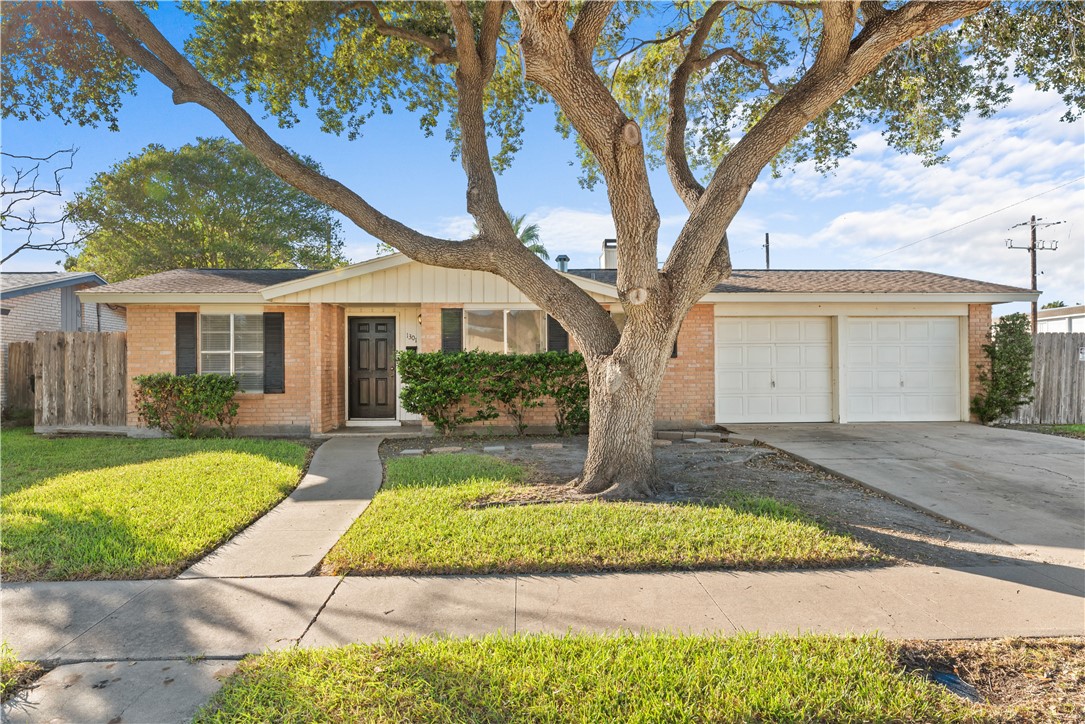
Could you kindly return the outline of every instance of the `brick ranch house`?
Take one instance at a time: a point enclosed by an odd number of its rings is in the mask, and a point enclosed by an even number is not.
[[[474,349],[524,353],[568,348],[568,334],[509,282],[492,274],[428,266],[396,253],[329,271],[281,270],[175,270],[83,291],[83,301],[125,305],[128,316],[128,374],[218,372],[237,374],[242,382],[238,430],[250,434],[314,434],[348,426],[418,423],[400,404],[393,352]],[[664,428],[750,422],[966,421],[993,304],[1031,300],[1036,293],[1019,288],[918,271],[737,270],[693,308],[682,325],[658,401],[657,425]],[[600,269],[564,269],[564,273],[622,321],[612,254],[605,249]],[[553,419],[540,409],[530,423],[543,424]],[[129,426],[139,422],[130,411]]]

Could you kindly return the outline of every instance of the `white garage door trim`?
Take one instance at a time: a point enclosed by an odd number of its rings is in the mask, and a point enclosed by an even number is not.
[[[960,322],[958,317],[862,318],[852,317],[847,320],[845,350],[846,382],[844,400],[846,419],[850,422],[924,421],[955,421],[961,419],[961,393]]]
[[[715,317],[715,355],[716,423],[792,422],[829,422],[833,420],[832,357],[832,340],[830,317]]]

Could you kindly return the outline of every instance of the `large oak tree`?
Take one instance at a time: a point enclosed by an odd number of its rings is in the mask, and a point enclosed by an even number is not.
[[[256,267],[329,269],[344,262],[339,224],[329,206],[281,181],[241,145],[219,138],[207,138],[171,150],[155,144],[99,173],[67,206],[67,218],[79,231],[75,254],[66,259],[66,269],[95,272],[112,282],[177,268],[251,268]],[[301,161],[319,172],[321,168],[308,158]]]
[[[145,10],[133,3],[4,3],[3,114],[34,119],[51,113],[76,122],[116,126],[116,112],[140,72],[150,73],[172,91],[174,103],[197,103],[215,114],[245,146],[281,179],[335,208],[377,238],[422,263],[490,272],[508,279],[567,328],[586,357],[591,391],[590,447],[578,490],[613,497],[648,495],[663,485],[654,474],[651,440],[656,397],[678,327],[691,306],[731,271],[726,231],[762,170],[806,159],[826,169],[851,149],[850,134],[865,124],[879,128],[892,146],[937,161],[940,144],[971,110],[987,116],[1008,100],[1014,75],[1063,94],[1072,119],[1085,107],[1081,10],[1073,1],[991,4],[990,0],[818,2],[811,0],[651,3],[579,2],[307,2],[184,4],[197,21],[195,35],[180,49],[168,41]],[[426,134],[444,124],[466,175],[466,205],[480,232],[464,241],[427,236],[380,212],[354,190],[298,162],[234,97],[260,103],[282,126],[299,123],[299,108],[313,106],[324,131],[356,137],[374,112],[406,109],[417,114]],[[559,130],[574,135],[584,167],[584,183],[605,183],[618,238],[617,291],[628,320],[620,334],[604,308],[520,244],[501,202],[497,178],[521,145],[525,109],[547,103],[557,110]],[[662,163],[690,214],[662,267],[657,260],[659,217],[649,184],[649,167]]]

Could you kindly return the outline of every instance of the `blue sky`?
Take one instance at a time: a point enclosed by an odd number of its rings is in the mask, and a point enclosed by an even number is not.
[[[1027,243],[1027,229],[1009,229],[1032,215],[1067,222],[1041,233],[1041,238],[1059,240],[1058,250],[1039,253],[1041,303],[1059,298],[1069,304],[1085,301],[1085,122],[1060,123],[1064,109],[1058,96],[1021,85],[1009,107],[991,119],[968,118],[960,135],[946,144],[950,162],[927,169],[918,160],[889,150],[875,131],[858,134],[856,152],[828,177],[802,166],[774,181],[766,174],[751,192],[730,232],[735,268],[763,268],[763,236],[772,233],[772,268],[842,269],[875,268],[920,269],[1023,286],[1029,283],[1028,253],[1006,249],[1005,238]],[[409,113],[375,117],[357,141],[322,134],[310,117],[291,130],[266,126],[279,141],[322,162],[326,172],[348,185],[382,211],[422,231],[455,237],[470,234],[473,220],[465,212],[463,171],[440,132],[426,139]],[[531,113],[522,153],[499,181],[504,207],[540,225],[542,241],[553,256],[568,253],[574,266],[596,266],[601,240],[614,234],[603,188],[587,191],[579,188],[572,146],[554,133],[552,112],[542,108]],[[63,177],[65,196],[83,188],[93,175],[154,142],[174,148],[202,136],[229,135],[211,113],[195,106],[174,106],[166,89],[147,76],[120,115],[120,132],[64,125],[53,118],[39,123],[4,120],[0,129],[5,152],[37,155],[71,145],[79,148],[74,168]],[[687,214],[662,170],[650,177],[661,217],[660,260],[665,257]],[[345,221],[346,254],[355,262],[375,254],[375,240]],[[55,268],[59,254],[22,253],[4,266],[5,272]],[[184,36],[184,18],[168,6],[157,18],[175,41]],[[37,212],[43,218],[56,210],[44,205]],[[1025,306],[1000,306],[1001,313]]]

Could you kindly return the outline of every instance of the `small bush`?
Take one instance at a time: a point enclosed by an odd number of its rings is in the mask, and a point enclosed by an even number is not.
[[[516,354],[510,355],[476,352],[487,371],[478,382],[481,398],[491,404],[497,404],[512,421],[518,435],[523,435],[526,429],[525,415],[528,409],[540,407],[544,404],[543,398],[547,391],[546,382],[547,370],[541,354]]]
[[[494,419],[498,414],[489,400],[484,400],[480,390],[480,380],[491,371],[485,367],[489,356],[474,352],[444,353],[419,353],[408,350],[397,353],[398,370],[404,385],[400,396],[406,411],[426,416],[441,434],[451,434],[460,426],[473,422]]]
[[[239,405],[234,398],[240,386],[236,377],[213,374],[175,375],[166,373],[135,376],[135,401],[139,419],[152,427],[158,428],[178,438],[193,438],[206,426],[213,425],[222,435],[232,436]]]
[[[545,394],[554,400],[556,408],[556,427],[559,434],[567,436],[578,433],[589,422],[589,385],[583,357],[578,353],[568,354],[557,352],[545,353],[547,372],[545,383]]]
[[[459,427],[472,422],[496,419],[501,410],[511,419],[518,433],[522,435],[526,428],[526,410],[544,405],[546,398],[554,399],[556,408],[555,423],[559,432],[566,435],[576,433],[588,421],[588,384],[583,357],[577,353],[550,352],[525,355],[509,355],[476,351],[452,353],[403,351],[398,354],[399,373],[403,384],[401,399],[406,411],[423,415],[443,434],[451,434]]]
[[[1024,313],[1015,313],[1001,318],[988,335],[988,343],[982,346],[988,361],[988,365],[977,365],[982,392],[974,397],[971,404],[971,410],[984,425],[994,422],[1013,413],[1021,405],[1028,404],[1033,398],[1031,394],[1034,384],[1031,370],[1034,349],[1029,319]]]

